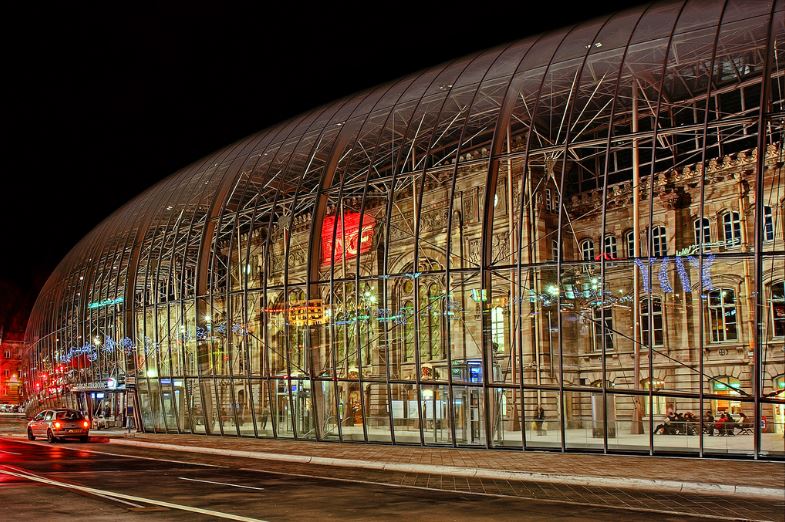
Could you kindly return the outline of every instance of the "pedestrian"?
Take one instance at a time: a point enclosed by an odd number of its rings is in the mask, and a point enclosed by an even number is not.
[[[536,414],[535,418],[535,422],[537,429],[537,435],[546,435],[547,433],[544,427],[545,413],[544,408],[540,406]]]
[[[268,419],[270,412],[268,407],[264,406],[262,413],[262,429],[266,429],[266,427]]]

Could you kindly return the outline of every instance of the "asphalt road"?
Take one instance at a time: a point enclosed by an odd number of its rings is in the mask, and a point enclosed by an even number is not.
[[[117,446],[94,439],[89,443],[63,442],[53,444],[3,437],[11,432],[24,433],[24,420],[0,419],[0,520],[121,520],[141,518],[157,520],[207,520],[219,518],[238,520],[312,520],[331,519],[354,520],[480,520],[509,518],[535,520],[681,520],[685,517],[629,510],[588,506],[577,503],[551,502],[422,488],[393,486],[358,479],[348,480],[303,475],[301,469],[286,470],[257,461],[254,466],[241,460]]]

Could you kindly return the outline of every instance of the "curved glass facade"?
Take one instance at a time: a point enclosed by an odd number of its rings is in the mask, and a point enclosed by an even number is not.
[[[30,411],[66,401],[107,419],[121,409],[145,431],[412,444],[668,453],[785,457],[785,289],[785,185],[783,181],[783,1],[658,3],[462,58],[325,106],[238,142],[167,178],[107,218],[69,253],[43,287],[30,319],[24,377]],[[713,418],[729,412],[739,424],[734,437],[715,427]]]

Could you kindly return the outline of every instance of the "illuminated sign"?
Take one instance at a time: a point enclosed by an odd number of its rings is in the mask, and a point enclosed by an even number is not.
[[[119,297],[114,299],[108,299],[96,302],[88,303],[88,309],[94,309],[123,303],[124,299],[123,297]]]
[[[290,324],[298,326],[315,325],[324,323],[324,312],[325,308],[320,299],[311,299],[313,300],[293,301],[291,305],[288,309],[288,316]]]
[[[352,212],[343,212],[343,223],[339,217],[329,216],[324,218],[321,235],[321,264],[329,264],[334,257],[334,263],[355,258],[361,253],[367,252],[371,248],[375,223],[373,216],[367,214],[363,216],[362,230],[360,230],[360,213]]]

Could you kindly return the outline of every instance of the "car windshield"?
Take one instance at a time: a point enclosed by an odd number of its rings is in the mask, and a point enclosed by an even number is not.
[[[56,415],[57,420],[61,420],[72,421],[81,420],[83,417],[81,413],[77,411],[58,411]]]

